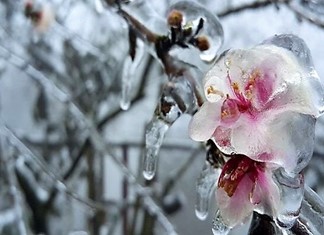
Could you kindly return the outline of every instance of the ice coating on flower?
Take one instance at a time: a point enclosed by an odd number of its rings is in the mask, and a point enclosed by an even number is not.
[[[279,208],[280,198],[279,188],[274,182],[272,178],[272,170],[266,163],[254,161],[247,157],[242,155],[238,155],[231,158],[225,165],[219,178],[217,191],[216,192],[216,198],[220,213],[226,225],[233,227],[240,223],[250,216],[253,211],[256,210],[269,215],[276,216]]]
[[[307,53],[307,61],[302,59],[295,53],[286,48],[268,43],[266,43],[247,50],[230,50],[223,55],[206,75],[204,83],[205,93],[207,100],[193,118],[190,124],[190,135],[194,140],[203,141],[212,138],[220,149],[227,154],[236,153],[243,154],[252,158],[257,161],[272,162],[284,167],[287,172],[296,173],[302,169],[298,164],[308,162],[313,149],[314,127],[314,118],[321,114],[323,107],[323,89]],[[305,133],[303,138],[295,130]],[[297,136],[298,140],[294,140],[293,131]]]

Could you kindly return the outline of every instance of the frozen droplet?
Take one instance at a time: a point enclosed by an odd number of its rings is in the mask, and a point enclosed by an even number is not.
[[[278,226],[287,229],[291,228],[294,224],[299,215],[304,193],[304,182],[303,175],[299,174],[293,178],[287,175],[285,171],[281,168],[275,172],[275,178],[280,189],[280,205],[277,213],[278,215],[275,221]]]
[[[209,204],[210,199],[216,185],[218,178],[219,174],[219,170],[216,169],[212,166],[206,161],[204,166],[197,180],[196,185],[196,197],[195,212],[197,217],[201,220],[205,220],[208,216]]]
[[[199,56],[201,60],[205,62],[209,62],[213,61],[216,57],[219,50],[223,43],[224,34],[222,26],[217,16],[206,9],[201,5],[195,2],[180,1],[170,6],[167,14],[174,10],[176,10],[182,13],[184,18],[183,22],[182,22],[185,28],[191,27],[194,33],[198,29],[201,18],[203,21],[203,26],[198,32],[197,36],[202,36],[206,38],[208,42],[208,50],[199,51]]]
[[[144,162],[143,173],[144,177],[148,180],[151,180],[154,176],[156,171],[157,159],[158,154],[164,138],[165,134],[169,127],[169,125],[162,120],[155,116],[151,121],[146,128],[145,142],[146,144],[146,151],[144,157]]]
[[[213,220],[212,231],[214,235],[227,235],[229,233],[230,229],[224,222],[220,214],[220,213],[219,209],[215,214],[215,216]]]

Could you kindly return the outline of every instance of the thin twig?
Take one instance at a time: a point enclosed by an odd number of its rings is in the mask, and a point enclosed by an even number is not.
[[[286,6],[291,10],[301,19],[303,19],[319,27],[320,28],[324,29],[324,20],[322,20],[317,17],[313,14],[308,14],[299,8],[295,5],[290,3],[287,3]]]
[[[251,10],[265,7],[270,5],[274,3],[276,1],[272,0],[264,0],[262,1],[257,1],[249,3],[244,4],[239,6],[227,9],[224,11],[217,14],[217,16],[221,18],[224,17],[241,12],[247,10]]]
[[[189,157],[183,164],[183,165],[178,168],[177,171],[176,171],[168,177],[165,184],[164,183],[164,187],[163,191],[161,195],[163,197],[167,195],[172,189],[174,186],[187,170],[188,170],[189,166],[191,166],[194,159],[198,159],[197,156],[198,153],[204,149],[201,148],[197,148],[199,149],[195,149]]]
[[[67,107],[72,114],[78,117],[78,119],[88,127],[89,135],[91,142],[99,153],[110,157],[127,177],[130,183],[132,183],[137,194],[141,194],[145,197],[144,204],[149,209],[155,208],[151,211],[151,214],[156,216],[158,220],[167,232],[174,234],[177,234],[172,223],[167,218],[151,197],[151,196],[147,194],[147,190],[139,183],[137,179],[132,173],[120,160],[120,159],[110,152],[109,146],[99,132],[96,125],[94,125],[93,121],[85,115],[73,101],[71,97],[62,89],[60,87],[64,88],[64,84],[57,84],[47,77],[40,71],[39,71],[29,64],[27,63],[26,73],[39,82],[49,94],[66,103]],[[49,174],[53,180],[66,188],[65,184],[61,178],[49,170],[46,163],[40,163],[40,159],[33,154],[29,149],[28,152],[32,155],[34,160],[43,168],[45,172]],[[0,47],[4,51],[7,53],[7,61],[15,66],[20,68],[20,64],[17,64],[15,60],[13,62],[12,57],[17,57],[16,55],[5,48]],[[98,205],[98,201],[93,203],[89,200],[83,200],[92,204],[93,208],[96,208],[100,211],[106,208]],[[66,190],[65,191],[77,199],[80,198],[74,194]],[[23,148],[28,149],[18,138]]]
[[[123,220],[123,233],[125,234],[129,234],[128,223],[128,207],[124,207],[123,210],[122,214]],[[122,194],[124,203],[126,204],[128,199],[128,186],[129,188],[128,182],[126,177],[123,178],[122,189]],[[122,148],[122,153],[123,163],[127,168],[128,166],[128,147],[127,145],[123,145]]]

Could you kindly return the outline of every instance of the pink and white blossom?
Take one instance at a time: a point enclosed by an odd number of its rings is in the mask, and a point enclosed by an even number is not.
[[[277,215],[280,204],[280,192],[278,187],[272,178],[273,167],[265,163],[255,161],[243,155],[236,155],[226,162],[222,170],[222,172],[219,178],[216,193],[216,199],[222,219],[229,227],[233,227],[248,218],[254,210],[276,217]]]
[[[264,44],[245,50],[229,50],[221,57],[205,77],[204,86],[205,95],[207,100],[193,117],[190,126],[190,137],[201,142],[212,138],[221,151],[228,154],[236,153],[246,155],[257,161],[274,163],[285,168],[286,172],[294,172],[299,162],[298,155],[300,148],[307,148],[301,143],[296,143],[291,133],[303,117],[303,115],[315,117],[319,116],[323,108],[323,90],[315,71],[311,69],[289,50],[272,44]],[[312,144],[305,153],[309,159],[312,152]],[[310,122],[308,129],[313,130],[314,122]],[[312,139],[315,135],[311,130],[308,137]]]

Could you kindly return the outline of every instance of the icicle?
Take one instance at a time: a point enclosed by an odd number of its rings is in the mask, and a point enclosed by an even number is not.
[[[130,95],[131,81],[134,74],[133,75],[133,71],[131,71],[132,65],[132,60],[130,56],[127,56],[123,66],[122,79],[122,87],[120,105],[121,109],[125,110],[129,110],[128,109],[130,105]]]
[[[144,45],[142,41],[137,39],[136,55],[133,61],[130,56],[127,57],[124,63],[122,75],[122,88],[120,104],[121,109],[126,110],[130,107],[131,97],[132,82],[134,78],[135,72],[138,67],[138,66],[142,60],[144,53]]]
[[[169,125],[162,120],[158,119],[159,118],[155,116],[152,120],[148,125],[146,129],[146,150],[144,158],[144,165],[143,174],[145,178],[145,179],[150,180],[154,177],[156,169],[157,161],[157,157],[158,153],[163,141],[165,134],[169,127]]]
[[[227,235],[229,233],[230,229],[224,222],[220,214],[219,210],[217,210],[214,217],[213,222],[212,231],[214,235]]]
[[[204,220],[206,219],[208,215],[209,203],[212,192],[213,192],[216,185],[219,174],[219,171],[217,170],[206,161],[201,173],[196,183],[196,200],[195,211],[196,215],[200,220]]]
[[[282,168],[275,173],[275,177],[281,190],[280,206],[280,210],[278,211],[278,215],[275,221],[278,226],[282,228],[287,229],[291,228],[294,224],[299,215],[302,201],[304,194],[304,179],[302,174],[297,175],[295,178],[290,178]]]

